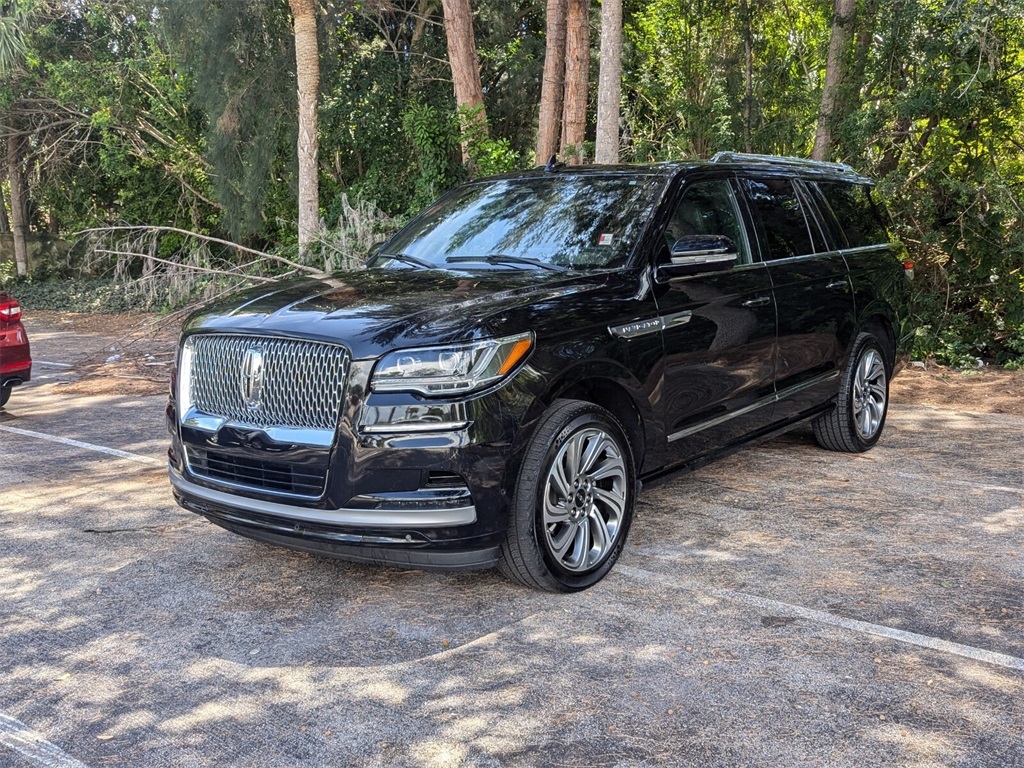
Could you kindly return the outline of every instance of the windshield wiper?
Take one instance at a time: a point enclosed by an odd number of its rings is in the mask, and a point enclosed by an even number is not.
[[[446,258],[446,263],[464,263],[475,262],[499,265],[528,265],[554,271],[567,271],[566,267],[531,258],[500,254],[481,256],[454,256]]]
[[[378,253],[373,256],[374,261],[382,258],[395,260],[408,265],[419,267],[425,269],[437,269],[437,265],[431,263],[417,257],[402,253],[395,254],[387,253]]]

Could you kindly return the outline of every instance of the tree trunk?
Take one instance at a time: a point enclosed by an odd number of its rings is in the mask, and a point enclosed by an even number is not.
[[[558,150],[564,90],[566,78],[566,0],[548,0],[546,8],[546,44],[539,112],[538,131],[536,150],[536,165],[544,165]]]
[[[585,140],[586,120],[589,86],[590,40],[589,18],[590,0],[568,0],[566,34],[564,103],[563,107],[561,151],[564,160],[572,164],[582,164],[585,160],[583,146]],[[538,151],[538,164],[547,158],[541,158]]]
[[[317,36],[317,5],[315,0],[289,0],[294,20],[299,122],[297,147],[299,179],[298,212],[298,239],[300,255],[307,254],[312,241],[319,229],[318,155],[318,120],[319,60]]]
[[[595,161],[600,164],[613,164],[619,162],[619,113],[621,90],[622,18],[622,0],[603,0],[601,14],[600,70],[599,77]]]
[[[464,113],[468,111],[486,135],[486,118],[480,74],[480,69],[474,35],[472,11],[469,0],[442,0],[449,61],[452,72],[456,106]],[[464,164],[469,162],[468,145],[465,139],[462,143],[462,155]]]
[[[0,234],[5,234],[10,233],[11,230],[10,221],[7,210],[6,198],[3,193],[2,187],[0,187]]]
[[[751,11],[749,0],[742,0],[741,5],[742,29],[744,48],[744,90],[743,111],[744,115],[743,130],[744,151],[748,153],[752,152],[752,128],[753,94],[752,80],[753,44],[751,17]]]
[[[21,136],[9,135],[7,144],[8,175],[11,193],[11,228],[13,235],[16,268],[19,276],[26,276],[28,272],[28,264],[26,236],[28,231],[27,212],[27,182],[25,174],[23,156],[24,142]]]
[[[855,18],[856,0],[835,0],[834,13],[827,61],[825,82],[822,92],[817,129],[811,156],[813,160],[826,160],[831,148],[833,133],[835,127],[840,91],[848,58]]]

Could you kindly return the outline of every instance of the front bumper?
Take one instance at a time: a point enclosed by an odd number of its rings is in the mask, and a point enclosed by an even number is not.
[[[532,398],[513,381],[503,387],[470,400],[444,403],[404,394],[377,395],[366,391],[369,370],[355,361],[334,439],[329,446],[294,445],[258,430],[223,424],[213,432],[181,424],[172,398],[166,414],[172,438],[169,473],[177,503],[232,532],[269,543],[353,561],[443,570],[493,567],[506,532],[510,484],[516,473],[515,439],[522,434],[524,413]],[[278,466],[293,466],[306,473],[315,468],[324,473],[323,493],[315,497],[235,485],[210,475],[189,459],[199,454],[231,459],[243,465],[270,459]]]

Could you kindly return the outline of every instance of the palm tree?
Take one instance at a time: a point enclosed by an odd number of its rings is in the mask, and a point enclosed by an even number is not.
[[[6,146],[7,168],[11,191],[11,212],[10,219],[13,236],[16,268],[19,275],[26,276],[28,266],[26,237],[28,228],[27,213],[27,181],[24,168],[24,139],[18,131],[17,106],[13,103],[8,109],[8,114],[3,122],[8,126]],[[5,0],[0,3],[0,78],[8,80],[15,76],[25,55],[27,45],[24,33],[25,26],[34,4]]]
[[[449,62],[453,78],[453,84],[457,108],[463,117],[476,124],[475,128],[486,137],[487,131],[487,120],[481,81],[479,60],[475,42],[472,7],[469,0],[442,0],[442,4]],[[464,138],[462,142],[462,155],[464,164],[470,162],[468,143]],[[463,125],[463,137],[468,126]]]
[[[319,61],[316,20],[317,4],[314,0],[289,0],[294,25],[299,117],[297,150],[299,183],[298,206],[298,241],[300,254],[305,255],[319,228],[318,147],[318,119]]]
[[[603,0],[601,7],[601,35],[595,161],[601,164],[612,164],[619,162],[619,112],[621,92],[622,16],[622,0]]]

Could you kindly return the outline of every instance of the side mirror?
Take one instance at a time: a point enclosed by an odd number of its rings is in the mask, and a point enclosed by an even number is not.
[[[732,269],[738,261],[738,251],[734,242],[728,237],[716,235],[693,235],[680,238],[670,248],[670,262],[658,264],[655,271],[656,281],[663,282],[673,277]]]
[[[738,260],[738,251],[733,241],[728,237],[716,235],[692,235],[681,238],[674,243],[670,249],[671,267],[678,268],[692,268],[696,271],[708,271],[731,268]]]

